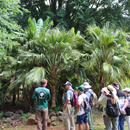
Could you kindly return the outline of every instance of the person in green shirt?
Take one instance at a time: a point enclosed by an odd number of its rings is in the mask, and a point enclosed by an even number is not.
[[[47,126],[48,114],[48,100],[52,99],[51,98],[50,90],[46,88],[47,84],[47,80],[46,79],[42,79],[41,82],[41,86],[35,89],[33,93],[32,98],[34,100],[36,99],[37,100],[36,107],[36,112],[37,126],[37,130],[47,130]],[[42,127],[41,120],[41,116],[43,119],[43,125]]]

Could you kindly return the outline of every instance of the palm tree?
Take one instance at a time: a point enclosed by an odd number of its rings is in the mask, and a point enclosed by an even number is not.
[[[107,85],[106,84],[114,82],[112,81],[117,81],[121,83],[120,81],[125,79],[125,77],[129,77],[130,75],[130,69],[129,49],[129,45],[127,39],[127,34],[121,30],[115,29],[110,28],[108,23],[102,28],[95,26],[97,25],[89,26],[88,29],[89,36],[91,36],[90,41],[90,43],[84,42],[87,46],[87,51],[91,52],[88,58],[88,62],[83,63],[83,65],[87,68],[91,70],[91,74],[94,75],[97,80],[97,84],[98,82],[100,87],[101,88]]]
[[[25,43],[23,42],[20,51],[19,49],[19,54],[17,60],[17,64],[15,65],[17,77],[18,77],[10,86],[8,90],[11,92],[12,91],[17,88],[21,83],[24,87],[24,89],[29,89],[33,87],[34,86],[38,86],[40,82],[41,79],[45,77],[48,79],[50,88],[51,88],[52,100],[52,107],[56,107],[56,85],[60,77],[60,75],[64,70],[68,70],[70,68],[70,64],[74,61],[75,61],[81,56],[82,56],[80,52],[71,49],[76,46],[74,40],[76,36],[73,29],[72,28],[69,32],[61,31],[58,29],[44,29],[45,27],[43,29],[44,22],[37,22],[37,23],[33,20],[29,19],[30,23],[30,27],[27,31],[27,32],[25,36],[27,40],[23,40],[21,41],[26,41]]]

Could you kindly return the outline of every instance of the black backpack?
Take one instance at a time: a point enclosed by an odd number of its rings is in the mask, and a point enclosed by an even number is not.
[[[119,104],[118,103],[114,104],[112,104],[110,99],[107,99],[106,112],[106,113],[108,116],[109,117],[118,117],[120,112]]]
[[[85,113],[87,113],[91,110],[91,106],[90,106],[88,98],[87,97],[83,99],[83,106]]]

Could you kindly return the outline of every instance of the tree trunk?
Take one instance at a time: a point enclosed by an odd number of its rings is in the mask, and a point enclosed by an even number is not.
[[[14,92],[13,97],[12,105],[15,105],[16,98],[16,94]]]
[[[17,101],[19,101],[19,88],[18,91]]]
[[[55,90],[56,88],[56,84],[54,82],[51,89],[52,101],[52,108],[56,107],[56,90]]]

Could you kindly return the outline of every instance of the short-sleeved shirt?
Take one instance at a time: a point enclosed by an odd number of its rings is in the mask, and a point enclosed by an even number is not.
[[[48,108],[48,100],[52,99],[51,98],[50,90],[44,87],[39,87],[35,89],[33,93],[32,98],[33,100],[37,99],[36,108],[40,109],[44,109]]]
[[[77,113],[78,116],[85,114],[84,107],[84,101],[83,103],[84,99],[88,98],[88,96],[87,95],[83,93],[84,94],[79,95],[78,100],[78,102],[81,102],[81,105],[79,111]]]
[[[63,103],[64,104],[65,104],[67,99],[70,99],[69,104],[71,104],[71,101],[73,97],[73,91],[75,91],[71,88],[69,88],[65,94],[64,96]]]
[[[90,102],[91,94],[91,93],[87,91],[93,91],[89,89],[88,88],[85,92],[85,93],[88,97],[88,98]]]
[[[117,89],[117,93],[119,105],[120,108],[122,108],[124,104],[124,101],[126,98],[125,94],[121,91],[122,90]]]

